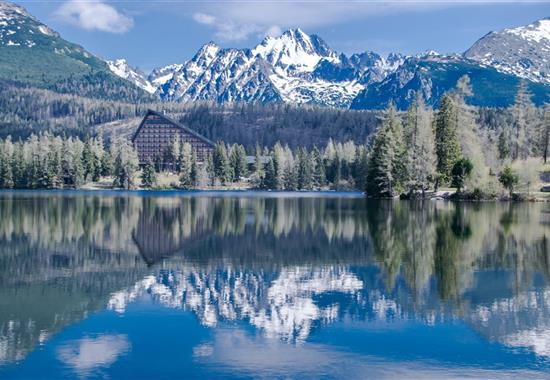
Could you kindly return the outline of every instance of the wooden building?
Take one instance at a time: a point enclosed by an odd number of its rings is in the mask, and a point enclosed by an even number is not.
[[[179,140],[182,144],[186,142],[190,144],[195,152],[198,162],[204,162],[208,155],[212,153],[215,145],[213,142],[189,128],[156,111],[149,110],[140,124],[133,137],[132,141],[138,153],[139,160],[141,165],[145,164],[150,160],[154,162],[158,162],[162,160],[167,150],[173,142]]]

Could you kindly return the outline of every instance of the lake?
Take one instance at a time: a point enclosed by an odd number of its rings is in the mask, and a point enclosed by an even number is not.
[[[443,201],[368,201],[358,194],[323,193],[85,192],[20,192],[0,192],[0,378],[146,378],[409,378],[549,378],[550,363],[550,203],[495,203],[455,204]]]

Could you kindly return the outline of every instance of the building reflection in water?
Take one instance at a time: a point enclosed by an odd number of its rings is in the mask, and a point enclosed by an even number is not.
[[[440,202],[372,202],[359,198],[239,197],[40,196],[5,193],[0,198],[0,364],[18,361],[53,335],[95,311],[107,308],[123,314],[131,302],[147,296],[166,307],[192,311],[203,325],[214,328],[225,321],[243,321],[267,336],[289,342],[305,342],[317,330],[336,321],[355,320],[369,321],[414,319],[430,325],[449,319],[462,319],[487,339],[512,347],[523,347],[541,356],[550,357],[550,288],[549,206],[544,204],[455,204]],[[129,342],[119,335],[78,340],[58,352],[58,358],[83,373],[110,363],[132,348]],[[109,346],[97,364],[89,361],[89,354],[103,345]]]

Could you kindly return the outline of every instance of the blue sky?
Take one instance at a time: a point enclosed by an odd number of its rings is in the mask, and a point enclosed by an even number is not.
[[[371,50],[384,54],[391,52],[412,54],[432,49],[443,53],[463,51],[488,31],[527,24],[538,19],[550,16],[550,1],[517,1],[488,0],[481,2],[476,0],[452,1],[425,0],[421,2],[406,0],[383,1],[371,0],[340,1],[336,0],[304,0],[299,2],[286,0],[144,0],[109,1],[105,0],[23,0],[16,3],[24,6],[42,21],[61,33],[64,38],[82,45],[94,53],[106,59],[127,58],[130,63],[146,71],[156,67],[172,63],[180,63],[190,58],[206,42],[213,41],[224,47],[253,47],[266,35],[276,35],[291,27],[300,27],[308,33],[320,35],[334,50],[349,53]]]

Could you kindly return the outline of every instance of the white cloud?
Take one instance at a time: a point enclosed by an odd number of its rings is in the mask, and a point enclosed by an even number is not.
[[[208,25],[213,25],[216,23],[216,19],[214,16],[207,14],[198,12],[200,13],[194,13],[193,17],[195,21],[201,24]]]
[[[252,23],[246,22],[243,23],[234,21],[228,18],[222,17],[217,17],[211,14],[199,12],[193,13],[193,19],[198,23],[209,26],[214,27],[216,31],[215,35],[217,39],[224,41],[237,41],[245,39],[251,34],[258,33],[262,31],[261,27]]]
[[[223,4],[214,2],[201,5],[193,17],[196,22],[215,28],[217,37],[223,40],[242,40],[254,34],[265,35],[277,35],[284,29],[297,27],[308,28],[333,25],[354,20],[366,19],[370,16],[393,12],[425,10],[448,5],[444,3],[426,1],[419,3],[414,3],[406,0],[389,2],[373,1],[366,2],[356,1],[333,1],[275,2],[271,0],[259,0],[254,2],[224,1]]]
[[[71,368],[82,377],[92,376],[94,371],[103,368],[108,368],[122,355],[128,352],[131,347],[130,343],[126,335],[106,335],[95,338],[84,338],[79,340],[71,341],[57,350],[57,358],[66,365]]]
[[[99,0],[95,1],[85,1],[71,0],[61,5],[57,10],[55,14],[64,21],[82,28],[86,30],[97,30],[112,33],[126,33],[133,25],[133,19],[121,13],[114,7]]]
[[[329,0],[307,0],[295,2],[291,1],[256,0],[252,1],[232,0],[227,0],[220,2],[207,2],[194,7],[194,20],[200,23],[216,29],[216,37],[225,40],[240,40],[255,34],[266,35],[272,35],[282,29],[300,27],[305,29],[330,26],[358,20],[362,21],[374,16],[405,12],[409,13],[431,11],[451,7],[455,7],[468,5],[536,1],[540,0],[393,0],[389,1],[377,0],[343,0],[339,1]]]

